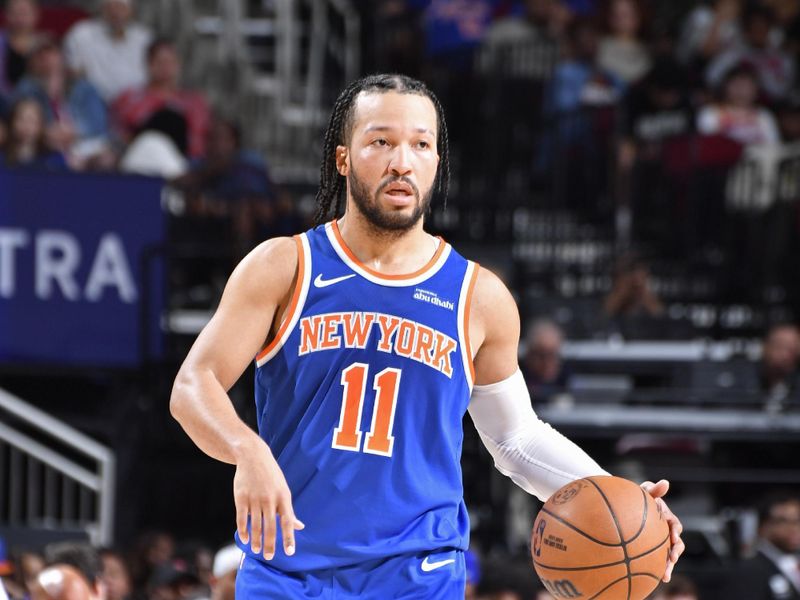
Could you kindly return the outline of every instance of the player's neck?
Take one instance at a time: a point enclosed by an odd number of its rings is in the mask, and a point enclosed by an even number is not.
[[[438,240],[424,231],[422,218],[411,230],[400,233],[387,232],[383,235],[362,215],[356,210],[348,210],[342,218],[337,221],[338,228],[346,245],[355,255],[359,261],[372,269],[388,275],[404,274],[414,272],[424,267],[431,259],[435,253],[438,245]]]

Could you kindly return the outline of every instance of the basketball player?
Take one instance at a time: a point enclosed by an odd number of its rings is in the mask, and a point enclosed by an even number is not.
[[[605,472],[579,448],[536,418],[517,361],[520,323],[517,308],[508,290],[495,275],[460,256],[443,240],[425,233],[422,222],[434,195],[446,197],[449,173],[447,128],[439,101],[421,82],[399,75],[374,75],[352,83],[336,101],[325,138],[316,228],[295,237],[268,240],[251,252],[233,272],[216,313],[194,344],[176,379],[171,400],[172,413],[203,452],[236,466],[233,488],[237,512],[237,541],[246,554],[237,579],[236,598],[396,598],[463,599],[465,580],[464,557],[469,531],[460,470],[463,414],[468,410],[497,467],[525,490],[544,499],[568,481]],[[257,436],[237,416],[226,393],[256,356]],[[673,548],[665,579],[682,550],[680,523],[669,511]],[[643,484],[655,498],[665,495],[668,483]]]

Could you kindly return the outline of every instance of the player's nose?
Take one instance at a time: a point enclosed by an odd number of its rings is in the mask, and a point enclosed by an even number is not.
[[[397,144],[393,150],[389,166],[390,172],[395,175],[406,175],[410,173],[412,169],[411,162],[411,148],[406,144]]]

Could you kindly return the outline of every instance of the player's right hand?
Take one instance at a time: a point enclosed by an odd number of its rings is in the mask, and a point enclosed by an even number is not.
[[[292,505],[291,493],[282,471],[267,445],[258,437],[250,446],[242,451],[241,456],[237,461],[234,479],[234,499],[236,508],[237,530],[242,543],[249,544],[254,553],[263,552],[265,560],[271,560],[275,556],[276,534],[276,518],[280,518],[284,552],[290,557],[295,551],[294,530],[301,530],[306,526],[295,516]],[[250,522],[250,531],[248,531],[248,518]]]

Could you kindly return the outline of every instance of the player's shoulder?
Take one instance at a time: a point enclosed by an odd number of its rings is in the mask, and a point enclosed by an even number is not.
[[[499,327],[512,327],[519,328],[519,315],[516,303],[509,289],[500,277],[486,267],[479,266],[472,296],[471,309],[479,320],[486,322],[491,322]]]
[[[473,293],[473,303],[499,303],[503,305],[510,303],[516,307],[516,305],[509,289],[500,277],[488,268],[479,265]]]
[[[230,279],[231,284],[246,293],[263,294],[268,298],[276,294],[280,297],[290,288],[295,278],[299,257],[298,243],[293,237],[276,237],[262,242],[247,254],[236,267]]]
[[[246,263],[248,268],[253,270],[266,269],[272,271],[279,270],[295,271],[299,255],[298,244],[296,238],[283,236],[269,239],[259,244],[243,259],[242,263]]]

